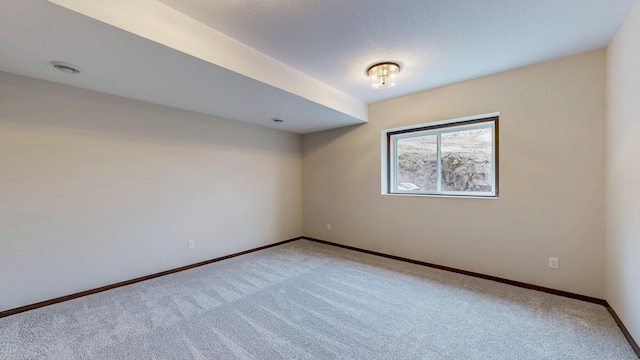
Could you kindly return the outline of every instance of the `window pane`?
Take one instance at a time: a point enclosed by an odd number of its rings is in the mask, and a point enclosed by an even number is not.
[[[441,186],[443,191],[479,191],[486,192],[492,190],[492,128],[479,129],[446,133],[442,133],[441,138],[442,174],[442,182]]]
[[[401,191],[437,191],[437,135],[430,135],[428,136],[420,136],[408,138],[402,138],[397,140],[397,157],[398,161],[397,182],[397,189]]]

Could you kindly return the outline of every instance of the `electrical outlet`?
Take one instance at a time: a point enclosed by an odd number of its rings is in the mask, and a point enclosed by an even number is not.
[[[195,241],[193,240],[189,240],[188,243],[188,247],[189,249],[193,249],[195,246]]]
[[[559,259],[554,257],[549,257],[549,268],[556,269],[560,268],[559,267]]]
[[[331,224],[329,223],[326,224],[326,228],[329,232],[331,229]]]

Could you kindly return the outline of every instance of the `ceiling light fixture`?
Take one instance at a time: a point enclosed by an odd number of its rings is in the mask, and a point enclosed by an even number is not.
[[[400,67],[397,63],[389,62],[384,62],[373,65],[367,69],[367,74],[371,82],[371,86],[375,89],[384,89],[393,87],[395,84],[395,80],[396,74],[400,72]]]
[[[57,61],[51,61],[50,63],[57,69],[65,73],[70,74],[77,74],[81,72],[81,68],[73,64]]]

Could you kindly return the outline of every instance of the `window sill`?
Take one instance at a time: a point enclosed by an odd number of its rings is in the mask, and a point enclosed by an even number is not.
[[[494,200],[498,200],[500,196],[466,196],[446,195],[424,194],[399,193],[398,193],[383,193],[380,195],[389,196],[396,196],[419,197],[443,198],[469,199],[477,199]]]

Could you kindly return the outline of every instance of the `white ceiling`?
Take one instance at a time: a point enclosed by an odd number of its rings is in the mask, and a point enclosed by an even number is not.
[[[300,133],[367,122],[366,104],[606,46],[636,0],[426,0],[387,1],[239,0],[26,0],[1,0],[0,5],[0,70],[84,88]],[[364,69],[378,61],[397,61],[403,66],[396,87],[386,90],[375,90],[369,87]],[[82,66],[84,72],[73,76],[56,71],[48,63],[52,60],[66,61]],[[278,125],[269,120],[275,117],[284,117],[285,123]]]
[[[607,45],[631,7],[633,0],[406,0],[399,1],[379,0],[356,1],[352,0],[323,1],[303,0],[280,0],[264,1],[246,0],[224,1],[198,0],[157,0],[307,74],[368,103],[387,99],[561,57],[601,48]],[[388,90],[376,90],[368,86],[364,74],[369,65],[383,61],[395,61],[404,65],[396,87]]]

